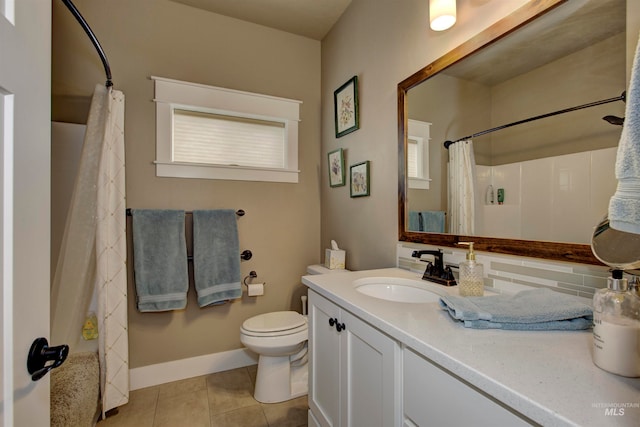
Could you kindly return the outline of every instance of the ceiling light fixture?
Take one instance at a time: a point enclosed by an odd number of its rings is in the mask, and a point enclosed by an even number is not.
[[[456,0],[429,0],[430,28],[435,31],[442,31],[448,29],[454,25],[456,21]]]

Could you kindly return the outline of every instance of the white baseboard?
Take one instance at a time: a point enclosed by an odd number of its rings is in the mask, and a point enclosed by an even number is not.
[[[240,349],[206,355],[130,369],[129,373],[130,379],[130,390],[134,390],[180,380],[214,373],[257,364],[258,356],[245,348]]]

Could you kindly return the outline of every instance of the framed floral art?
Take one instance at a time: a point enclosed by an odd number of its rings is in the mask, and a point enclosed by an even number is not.
[[[354,76],[350,79],[334,92],[335,129],[336,137],[338,138],[359,129],[358,99],[358,76]]]
[[[342,148],[341,148],[328,153],[329,181],[330,187],[335,187],[342,186],[346,185],[346,174],[344,164],[344,152]]]
[[[364,161],[350,166],[350,196],[353,198],[357,197],[370,196],[370,161]]]

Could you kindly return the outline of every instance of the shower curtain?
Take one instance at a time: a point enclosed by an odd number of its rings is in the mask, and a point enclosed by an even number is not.
[[[100,362],[100,385],[103,416],[106,411],[128,402],[129,388],[127,314],[125,171],[124,152],[124,95],[119,91],[97,84],[93,94],[79,166],[51,290],[51,332],[52,342],[69,344],[72,353],[91,349],[90,342],[83,342],[81,332],[93,294],[97,294],[98,340],[98,350]]]
[[[472,140],[460,141],[449,146],[449,166],[448,207],[450,216],[449,223],[449,232],[453,234],[466,235],[474,235],[475,213],[475,198],[476,168]]]

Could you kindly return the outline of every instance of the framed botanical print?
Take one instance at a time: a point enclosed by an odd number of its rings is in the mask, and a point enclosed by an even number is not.
[[[356,164],[350,166],[350,195],[352,198],[357,197],[370,196],[370,161],[366,161]]]
[[[342,148],[341,148],[328,153],[329,181],[330,187],[335,187],[342,186],[346,185],[346,173],[344,165],[344,152]]]
[[[338,138],[359,129],[358,99],[358,79],[355,75],[334,92],[335,129],[336,137]]]

